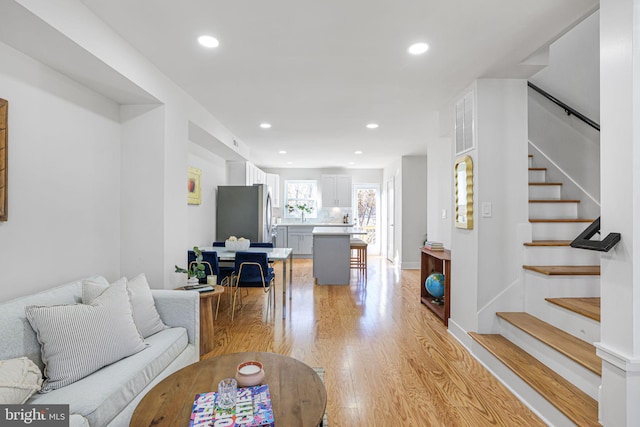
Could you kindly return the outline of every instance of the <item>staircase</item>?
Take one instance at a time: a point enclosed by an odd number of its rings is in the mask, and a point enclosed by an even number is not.
[[[546,169],[532,167],[533,157],[529,155],[529,212],[533,241],[525,244],[525,312],[496,312],[500,334],[470,334],[484,352],[481,359],[490,361],[490,368],[529,403],[540,414],[553,425],[599,426],[597,400],[601,377],[601,362],[592,343],[600,340],[600,309],[599,286],[600,264],[599,253],[570,247],[570,242],[594,220],[578,218],[578,200],[562,200],[562,182],[546,182]]]

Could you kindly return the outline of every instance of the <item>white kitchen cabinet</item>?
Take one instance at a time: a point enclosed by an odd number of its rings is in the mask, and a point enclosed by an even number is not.
[[[312,255],[313,249],[313,244],[312,227],[304,227],[288,226],[287,241],[288,247],[292,248],[294,257],[299,255],[306,256]]]
[[[352,178],[348,175],[322,175],[322,197],[323,207],[352,207]]]
[[[289,227],[279,225],[276,229],[276,237],[275,246],[278,247],[285,248],[289,247],[288,244],[288,232],[287,228]]]
[[[266,184],[270,187],[271,191],[272,201],[272,206],[275,208],[280,207],[280,177],[278,174],[266,173]]]

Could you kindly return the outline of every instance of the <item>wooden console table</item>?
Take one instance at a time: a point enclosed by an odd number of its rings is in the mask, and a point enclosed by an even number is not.
[[[421,248],[421,280],[420,284],[421,294],[421,302],[436,314],[443,322],[447,327],[450,314],[450,289],[451,255],[450,250],[438,251],[432,251],[425,248]],[[428,293],[425,287],[425,281],[429,275],[436,272],[442,273],[445,279],[444,284],[444,305],[439,305],[432,303],[434,298]]]

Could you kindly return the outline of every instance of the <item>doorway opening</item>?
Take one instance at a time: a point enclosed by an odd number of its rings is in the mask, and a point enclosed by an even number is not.
[[[354,224],[367,231],[367,235],[360,237],[368,243],[368,253],[373,254],[380,254],[380,217],[379,213],[380,201],[380,188],[379,184],[354,184],[354,203],[355,209]]]

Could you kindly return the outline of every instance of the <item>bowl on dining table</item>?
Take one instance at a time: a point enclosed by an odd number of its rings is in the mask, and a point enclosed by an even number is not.
[[[225,242],[225,246],[226,250],[233,252],[242,251],[246,251],[250,246],[250,241],[249,239],[237,240],[231,240],[227,239]]]

